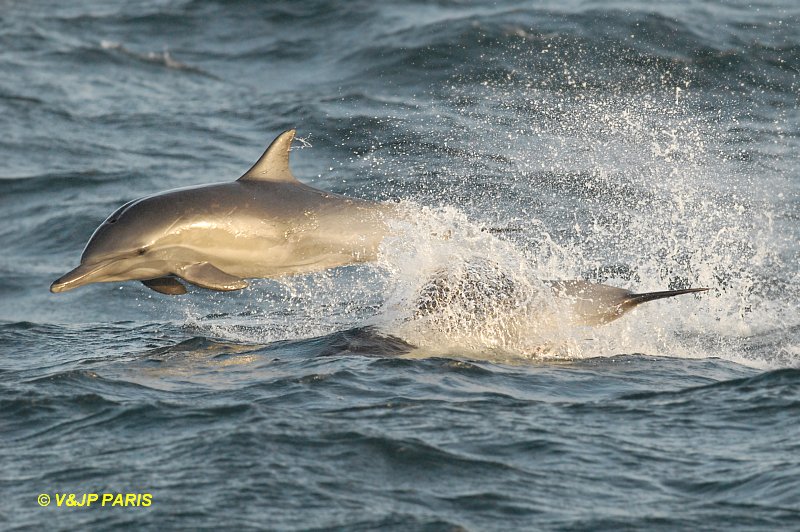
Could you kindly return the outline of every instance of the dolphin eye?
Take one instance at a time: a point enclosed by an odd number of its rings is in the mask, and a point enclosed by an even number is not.
[[[147,251],[147,249],[143,247],[137,250],[138,255],[142,255],[146,253]]]
[[[117,222],[117,218],[112,218],[108,220],[109,225],[110,224],[113,224]]]

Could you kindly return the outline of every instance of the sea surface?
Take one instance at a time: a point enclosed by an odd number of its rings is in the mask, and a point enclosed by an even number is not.
[[[799,530],[800,512],[800,6],[795,0],[662,2],[565,0],[534,2],[443,0],[431,2],[198,0],[61,2],[1,0],[0,9],[0,527],[4,530],[257,530]],[[251,282],[249,289],[227,294],[198,289],[178,298],[158,294],[135,282],[96,284],[58,295],[47,291],[51,282],[77,265],[88,237],[109,214],[129,200],[171,188],[237,179],[277,134],[298,129],[291,165],[302,182],[337,193],[395,204],[413,213],[382,243],[378,261],[305,276]],[[491,289],[475,291],[432,317],[418,313],[420,287],[443,268],[457,276],[468,270],[491,286],[492,274],[533,289],[541,280],[586,279],[640,291],[708,286],[709,292],[649,303],[605,327],[574,327],[553,318],[536,289],[508,302]],[[67,506],[61,496],[150,494],[150,504]]]

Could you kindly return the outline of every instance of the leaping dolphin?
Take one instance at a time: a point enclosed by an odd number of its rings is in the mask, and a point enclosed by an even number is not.
[[[177,189],[134,200],[122,206],[97,228],[84,249],[79,266],[53,282],[51,292],[63,292],[91,283],[138,280],[151,289],[164,294],[179,295],[188,292],[183,282],[212,290],[229,291],[248,287],[247,278],[269,278],[317,271],[376,259],[380,242],[389,231],[387,217],[393,209],[390,205],[346,197],[312,188],[298,181],[289,169],[289,151],[296,132],[293,128],[278,136],[254,165],[236,181]],[[703,288],[636,294],[622,289],[579,281],[546,282],[557,296],[570,299],[576,322],[595,325],[612,321],[630,309],[646,301],[707,290]],[[486,286],[468,278],[449,283],[437,274],[423,291],[418,314],[430,312],[452,300],[454,296],[472,298],[487,291],[502,298],[515,287],[501,277]]]
[[[265,278],[318,271],[343,265],[375,259],[378,245],[387,230],[382,216],[388,205],[340,196],[304,185],[294,177],[289,167],[289,151],[296,132],[293,128],[278,136],[254,165],[236,181],[171,190],[132,201],[119,208],[97,228],[84,249],[79,266],[53,282],[51,292],[63,292],[91,283],[139,280],[154,291],[173,295],[184,294],[187,290],[182,281],[204,288],[223,291],[242,289],[248,285],[246,278]]]

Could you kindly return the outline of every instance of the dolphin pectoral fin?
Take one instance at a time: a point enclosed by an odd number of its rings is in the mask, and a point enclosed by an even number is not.
[[[182,295],[187,293],[187,289],[183,284],[173,277],[162,277],[154,279],[144,280],[141,282],[149,288],[160,293],[170,295]]]
[[[189,265],[180,269],[175,275],[190,283],[203,288],[221,291],[229,291],[242,289],[248,286],[248,283],[243,279],[225,272],[207,262],[203,262]]]

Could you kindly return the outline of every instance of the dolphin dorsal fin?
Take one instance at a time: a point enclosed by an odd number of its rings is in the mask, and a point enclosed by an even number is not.
[[[260,158],[239,180],[244,181],[288,182],[293,183],[298,181],[293,175],[289,167],[289,154],[291,145],[296,133],[296,129],[290,129],[279,135],[269,146]]]

